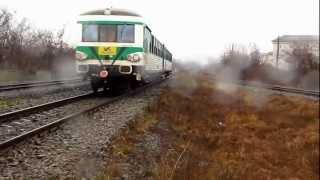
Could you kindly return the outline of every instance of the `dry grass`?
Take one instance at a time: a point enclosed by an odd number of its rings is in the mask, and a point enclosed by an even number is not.
[[[148,107],[143,116],[138,116],[136,121],[130,124],[128,128],[113,141],[111,162],[109,162],[105,174],[97,179],[113,179],[121,176],[129,171],[135,171],[136,164],[146,164],[150,157],[146,158],[144,152],[149,149],[137,150],[141,147],[136,145],[143,143],[144,134],[157,134],[161,139],[160,154],[153,157],[157,162],[152,170],[146,169],[143,178],[149,178],[158,180],[179,179],[223,180],[236,179],[319,179],[319,106],[318,102],[298,97],[291,97],[279,95],[268,96],[242,89],[234,89],[230,91],[223,91],[221,85],[217,86],[202,79],[191,79],[186,74],[179,78],[186,78],[182,83],[178,83],[166,89],[161,95],[158,100]],[[135,178],[134,172],[129,178],[134,179],[141,179],[141,175]]]
[[[0,97],[0,109],[5,108],[6,108],[17,105],[18,104],[19,104],[20,99],[19,98],[7,100],[2,100]]]
[[[123,173],[127,173],[129,166],[129,162],[128,162],[130,158],[137,158],[136,155],[133,155],[137,149],[136,145],[140,140],[143,136],[145,132],[146,132],[158,122],[152,115],[148,113],[149,111],[148,106],[145,110],[146,113],[142,115],[138,115],[135,119],[137,120],[129,123],[127,128],[122,131],[119,136],[115,137],[112,141],[112,146],[109,151],[111,154],[111,161],[109,161],[105,171],[101,176],[97,176],[96,180],[105,180],[116,179],[122,177]],[[143,154],[140,155],[143,156]]]
[[[203,79],[201,84],[195,88],[192,93],[184,94],[174,88],[168,90],[162,94],[157,104],[152,108],[151,113],[160,120],[166,120],[178,135],[175,143],[177,151],[173,153],[168,152],[162,159],[157,170],[157,179],[167,179],[171,177],[170,172],[176,164],[178,155],[190,141],[188,148],[174,173],[173,179],[319,179],[319,107],[317,102],[300,98],[296,98],[277,95],[268,97],[257,107],[258,95],[239,90],[230,94],[219,90],[212,86],[208,86]]]
[[[40,70],[33,74],[27,73],[20,71],[14,71],[0,70],[0,83],[6,84],[15,83],[21,81],[47,81],[52,79],[50,72],[46,71],[40,71]]]

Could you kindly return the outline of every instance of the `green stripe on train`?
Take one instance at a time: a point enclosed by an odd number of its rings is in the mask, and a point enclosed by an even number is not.
[[[78,46],[75,51],[79,51],[84,53],[87,55],[87,59],[91,59],[110,60],[127,60],[127,56],[130,54],[138,52],[143,52],[143,48],[139,47],[116,47],[116,54],[112,56],[104,55],[99,55],[98,52],[98,46],[93,47],[85,46]]]

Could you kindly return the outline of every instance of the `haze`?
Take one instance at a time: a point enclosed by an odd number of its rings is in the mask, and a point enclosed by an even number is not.
[[[114,7],[134,10],[144,16],[148,21],[153,31],[160,40],[166,44],[176,57],[184,59],[200,59],[209,56],[219,56],[227,46],[233,43],[240,43],[246,45],[255,42],[262,51],[271,51],[272,47],[271,40],[279,35],[290,34],[299,34],[310,35],[319,33],[319,0],[235,0],[213,1],[208,0],[190,1],[182,1],[160,0],[156,1],[144,0],[125,0],[119,1],[93,0],[89,1],[81,0],[57,0],[53,1],[49,0],[30,0],[26,1],[16,0],[1,0],[0,5],[1,8],[6,8],[12,11],[16,11],[18,16],[28,18],[33,25],[37,27],[56,30],[65,26],[66,28],[66,34],[65,38],[68,43],[75,44],[80,38],[80,27],[75,23],[77,15],[87,10],[97,9],[107,7],[110,3]]]

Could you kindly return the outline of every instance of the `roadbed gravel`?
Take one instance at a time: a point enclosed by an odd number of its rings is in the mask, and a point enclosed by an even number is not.
[[[0,114],[10,112],[21,109],[38,105],[71,97],[76,96],[90,92],[92,91],[90,87],[89,82],[85,81],[83,82],[79,82],[61,85],[52,86],[44,87],[37,87],[28,89],[16,90],[4,92],[0,92]]]
[[[122,99],[105,107],[101,108],[97,111],[88,115],[79,117],[62,125],[61,128],[44,133],[40,136],[34,137],[27,141],[21,143],[4,151],[0,152],[0,179],[47,179],[52,178],[56,179],[65,178],[78,178],[91,179],[105,170],[108,155],[105,153],[110,146],[110,140],[123,130],[127,125],[131,121],[139,114],[142,113],[145,107],[158,97],[162,89],[167,86],[169,80],[146,90],[136,95]]]

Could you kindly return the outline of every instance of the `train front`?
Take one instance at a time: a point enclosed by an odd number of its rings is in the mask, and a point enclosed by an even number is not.
[[[134,13],[122,10],[113,10],[107,9],[88,12],[81,15],[78,22],[82,25],[82,40],[78,44],[76,50],[77,68],[77,72],[90,77],[93,90],[96,91],[100,88],[109,89],[117,84],[126,83],[130,83],[141,80],[140,70],[143,69],[144,64],[143,33],[144,25],[141,17]]]

